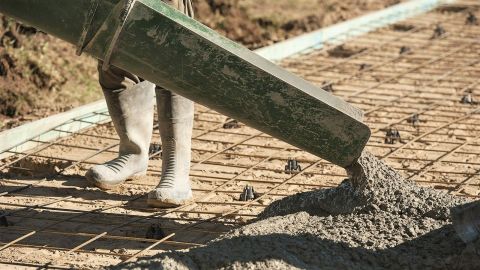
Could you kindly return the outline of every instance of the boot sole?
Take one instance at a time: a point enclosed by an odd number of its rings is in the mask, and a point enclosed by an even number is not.
[[[125,183],[126,180],[131,179],[133,179],[132,180],[136,178],[145,176],[147,172],[147,170],[140,172],[133,175],[129,177],[125,180],[117,184],[110,184],[95,180],[87,173],[85,176],[86,180],[91,184],[103,190],[111,190],[115,189],[124,183]]]
[[[148,206],[155,208],[173,208],[185,205],[190,203],[194,200],[192,199],[186,199],[179,202],[167,199],[163,200],[155,199],[148,198],[147,201]]]

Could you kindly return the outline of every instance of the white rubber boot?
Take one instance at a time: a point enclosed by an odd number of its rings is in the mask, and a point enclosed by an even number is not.
[[[137,176],[145,175],[147,170],[149,157],[148,152],[152,134],[153,124],[154,94],[154,86],[151,82],[144,81],[128,88],[110,91],[104,90],[105,97],[111,118],[120,140],[118,157],[106,163],[92,167],[86,174],[86,179],[94,185],[102,189],[111,189],[121,184],[128,179]]]
[[[192,194],[189,177],[191,152],[191,140],[193,124],[194,110],[194,103],[183,97],[166,90],[157,88],[156,93],[160,133],[162,142],[162,174],[160,182],[156,189],[149,193],[147,202],[150,206],[163,208],[174,207],[186,204],[192,199]]]

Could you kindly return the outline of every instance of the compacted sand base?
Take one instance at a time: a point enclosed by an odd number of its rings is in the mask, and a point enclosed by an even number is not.
[[[450,207],[467,202],[458,198],[431,189],[418,187],[412,182],[405,180],[395,171],[369,153],[364,153],[357,164],[348,169],[350,178],[344,181],[339,187],[298,194],[275,202],[262,213],[257,221],[232,231],[203,247],[177,252],[164,253],[155,257],[116,267],[126,269],[271,269],[461,269],[480,269],[480,242],[466,245],[457,237],[449,219]]]

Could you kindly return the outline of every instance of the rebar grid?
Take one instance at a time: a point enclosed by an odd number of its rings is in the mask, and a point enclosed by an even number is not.
[[[95,267],[129,261],[141,256],[150,256],[165,250],[193,247],[204,244],[222,233],[253,218],[274,200],[299,192],[335,186],[345,178],[345,171],[314,156],[243,125],[235,129],[223,129],[226,117],[198,105],[195,121],[191,175],[195,201],[187,205],[169,210],[147,209],[144,195],[156,186],[162,171],[158,153],[153,153],[147,177],[128,182],[118,190],[107,193],[87,186],[81,177],[91,165],[101,163],[116,155],[118,140],[110,123],[103,123],[51,142],[34,139],[40,146],[27,154],[10,150],[16,155],[0,166],[2,172],[0,202],[3,212],[0,217],[14,223],[12,227],[0,228],[0,263],[50,267]],[[470,92],[474,100],[480,84],[479,25],[466,25],[468,11],[480,17],[479,5],[463,0],[459,5],[467,7],[457,12],[436,11],[396,24],[406,26],[406,31],[393,27],[387,27],[351,40],[339,47],[335,44],[287,59],[281,63],[284,67],[346,99],[365,111],[365,120],[373,132],[367,148],[409,178],[421,184],[444,190],[456,195],[478,198],[480,193],[480,144],[475,123],[479,119],[477,103],[464,104],[459,101]],[[245,202],[237,200],[246,184],[253,185],[258,195],[254,200]],[[402,141],[385,145],[385,133],[390,127],[400,131]],[[283,169],[289,158],[295,158],[302,166],[301,172],[287,173]],[[152,239],[144,236],[151,224],[160,224],[165,234]],[[434,29],[439,26],[445,30],[444,34],[434,37]],[[415,113],[418,117],[419,123],[409,121]],[[42,258],[21,255],[40,253]],[[154,131],[154,141],[159,142],[158,132]]]

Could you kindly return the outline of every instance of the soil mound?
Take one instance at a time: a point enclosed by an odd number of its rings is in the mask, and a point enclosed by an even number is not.
[[[449,220],[449,208],[467,201],[434,190],[419,187],[403,178],[395,171],[369,153],[364,153],[357,164],[347,169],[350,175],[339,187],[298,194],[275,202],[262,213],[256,222],[234,230],[202,247],[179,252],[169,252],[137,262],[116,267],[116,269],[313,269],[473,269],[480,267],[480,243],[472,244],[467,247],[457,236]]]
[[[96,61],[92,58],[85,55],[77,58],[74,46],[41,32],[34,28],[20,24],[0,14],[0,130],[11,128],[25,122],[70,109],[75,106],[98,99],[101,95],[96,82]]]
[[[278,42],[283,40],[355,17],[370,11],[377,10],[402,2],[398,0],[345,0],[341,1],[335,0],[270,0],[266,1],[246,0],[199,0],[193,2],[197,19],[208,26],[231,39],[241,43],[251,49],[255,49]]]

